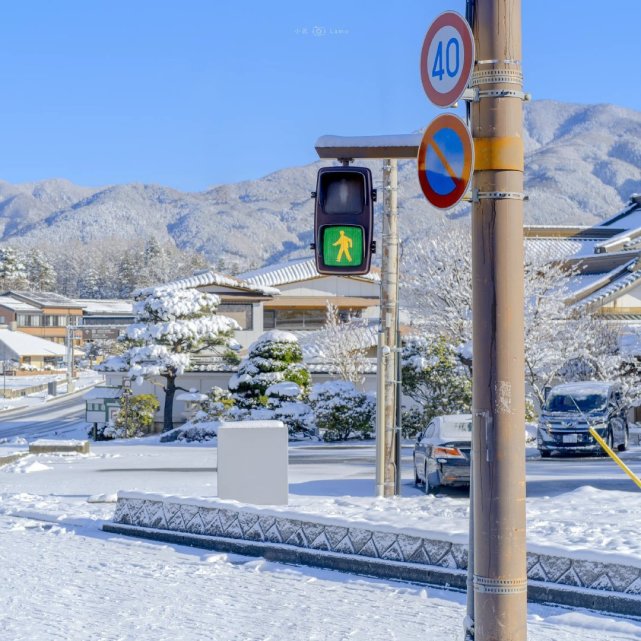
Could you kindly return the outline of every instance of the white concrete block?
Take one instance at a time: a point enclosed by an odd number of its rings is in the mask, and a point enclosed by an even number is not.
[[[288,505],[288,430],[281,421],[241,421],[239,422],[223,422],[218,429],[218,498],[258,505]]]

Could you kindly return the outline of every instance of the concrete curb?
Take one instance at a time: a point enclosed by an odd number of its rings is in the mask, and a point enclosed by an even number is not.
[[[21,452],[4,456],[0,456],[0,467],[14,462],[28,455],[28,452]]]
[[[312,550],[284,544],[274,544],[221,537],[201,535],[120,524],[106,523],[101,528],[105,532],[217,551],[264,558],[269,561],[322,568],[377,578],[415,583],[462,592],[466,589],[466,571],[444,568],[344,554],[337,554],[320,550]],[[641,612],[641,598],[618,593],[606,593],[602,591],[587,589],[576,589],[530,580],[528,584],[528,602],[585,609],[638,618]]]

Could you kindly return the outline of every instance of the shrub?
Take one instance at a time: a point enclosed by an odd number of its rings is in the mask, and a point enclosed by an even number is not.
[[[376,411],[376,405],[373,397],[357,390],[352,383],[340,381],[332,381],[314,386],[309,398],[313,409],[316,426],[321,433],[324,440],[329,441],[347,440],[349,438],[372,438],[374,430]]]
[[[132,395],[130,390],[125,389],[120,400],[120,408],[113,422],[97,429],[96,440],[105,440],[119,438],[129,438],[141,436],[153,426],[155,413],[159,408],[159,403],[156,397],[150,394]]]

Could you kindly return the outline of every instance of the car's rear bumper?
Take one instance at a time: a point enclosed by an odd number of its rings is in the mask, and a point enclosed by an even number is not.
[[[448,486],[462,486],[470,484],[470,467],[468,462],[462,463],[457,461],[457,464],[447,463],[440,463],[440,479],[441,485]]]

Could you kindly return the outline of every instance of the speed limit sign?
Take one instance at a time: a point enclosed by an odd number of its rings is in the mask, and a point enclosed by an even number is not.
[[[466,20],[458,12],[448,11],[438,16],[428,30],[422,48],[420,66],[422,83],[427,96],[433,104],[439,107],[449,107],[461,97],[467,86],[474,63],[474,41],[472,32]]]

